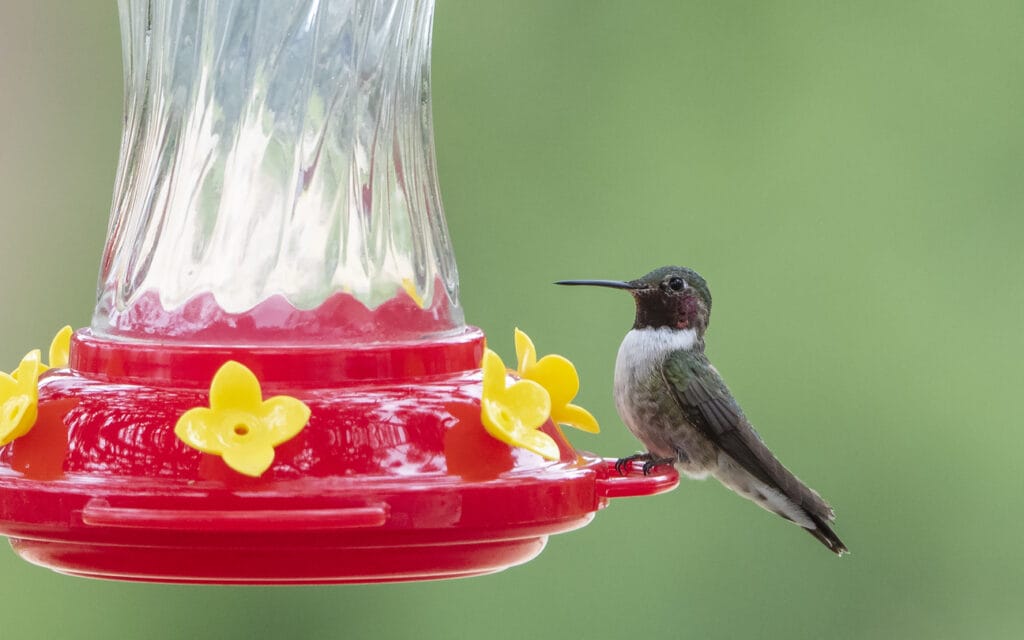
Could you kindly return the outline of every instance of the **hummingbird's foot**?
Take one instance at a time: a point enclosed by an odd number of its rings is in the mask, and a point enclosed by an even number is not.
[[[651,472],[657,467],[666,465],[671,466],[675,464],[677,458],[655,458],[651,455],[647,462],[644,463],[642,470],[644,476],[650,475]]]
[[[655,457],[650,453],[638,453],[630,456],[618,459],[615,463],[615,470],[620,476],[625,474],[627,470],[627,467],[631,467],[633,462],[642,460],[645,461],[645,466]]]

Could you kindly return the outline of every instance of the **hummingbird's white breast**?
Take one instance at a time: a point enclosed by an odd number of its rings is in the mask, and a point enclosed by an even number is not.
[[[677,446],[671,441],[680,426],[680,420],[675,419],[675,411],[666,413],[664,409],[669,393],[660,369],[664,359],[671,352],[682,350],[692,350],[699,340],[694,329],[679,330],[667,327],[634,329],[628,332],[620,346],[616,361],[614,380],[614,395],[617,411],[628,428],[652,453],[665,458],[677,456]]]
[[[615,393],[618,400],[622,385],[636,380],[649,378],[668,353],[679,350],[691,350],[698,340],[695,329],[680,330],[667,327],[654,328],[631,329],[623,339],[617,355],[615,371]]]

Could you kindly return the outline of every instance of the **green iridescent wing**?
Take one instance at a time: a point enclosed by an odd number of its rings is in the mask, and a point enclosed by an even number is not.
[[[758,480],[780,491],[798,504],[823,518],[832,518],[831,509],[818,495],[807,487],[777,460],[748,421],[719,374],[702,353],[677,351],[668,355],[662,366],[662,373],[686,419],[697,429]]]

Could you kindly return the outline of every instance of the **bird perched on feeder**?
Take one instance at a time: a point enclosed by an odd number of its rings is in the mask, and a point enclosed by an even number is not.
[[[618,413],[631,432],[645,445],[647,452],[618,460],[618,472],[641,460],[645,475],[657,466],[671,464],[690,477],[701,478],[712,475],[731,490],[803,528],[838,556],[848,551],[829,524],[835,520],[831,506],[781,464],[758,435],[705,353],[704,333],[708,328],[712,297],[704,278],[689,268],[668,265],[633,281],[567,280],[555,284],[610,287],[630,291],[636,304],[635,322],[619,348],[615,367],[614,396]]]

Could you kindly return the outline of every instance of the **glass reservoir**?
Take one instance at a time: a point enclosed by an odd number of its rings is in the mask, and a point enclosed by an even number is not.
[[[351,343],[421,339],[463,328],[455,263],[442,210],[435,169],[430,100],[431,2],[284,1],[160,2],[124,0],[120,3],[125,81],[125,122],[109,234],[103,257],[93,332],[102,337],[247,344]]]
[[[463,322],[457,274],[437,186],[430,109],[430,52],[433,0],[119,0],[125,75],[125,114],[121,153],[93,323],[72,337],[68,367],[47,370],[38,381],[38,417],[29,432],[0,447],[0,531],[23,558],[58,571],[81,576],[160,582],[248,584],[348,583],[449,578],[486,574],[528,561],[541,552],[549,535],[585,526],[610,498],[649,495],[673,488],[679,480],[672,469],[650,476],[616,474],[613,461],[576,452],[550,419],[541,428],[559,445],[556,461],[491,438],[481,424],[483,332]],[[245,366],[259,383],[263,399],[284,395],[308,407],[308,423],[276,448],[263,472],[248,475],[181,440],[174,425],[193,409],[214,405],[215,374],[230,360]],[[239,422],[233,432],[242,438],[250,427]]]

